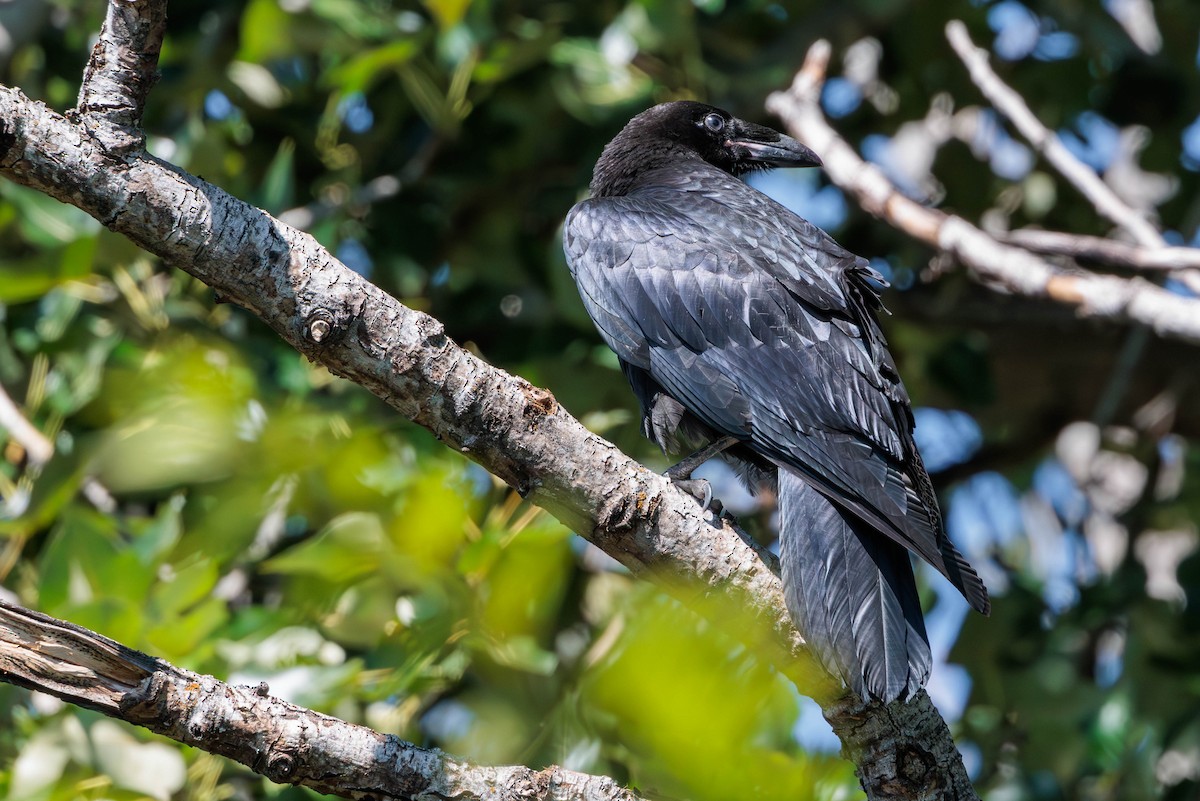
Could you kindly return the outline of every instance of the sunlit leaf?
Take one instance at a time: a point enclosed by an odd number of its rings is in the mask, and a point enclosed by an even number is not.
[[[423,0],[423,4],[432,12],[439,25],[443,30],[448,29],[459,23],[470,6],[472,0]]]
[[[376,514],[350,512],[335,518],[312,538],[287,550],[263,564],[263,570],[300,576],[316,576],[331,582],[346,582],[373,572],[379,567],[381,557],[387,544],[387,539],[382,523]]]
[[[430,470],[416,480],[408,489],[404,504],[389,521],[388,533],[400,556],[417,570],[432,571],[450,567],[456,559],[460,547],[466,538],[468,517],[472,503],[466,483],[457,469],[449,469],[440,465],[432,465]]]
[[[83,278],[90,274],[97,247],[97,238],[93,236],[79,236],[56,252],[54,248],[27,259],[6,259],[0,263],[0,302],[19,303],[35,299],[44,295],[54,288],[69,280]]]
[[[18,212],[17,222],[25,239],[34,245],[44,248],[52,248],[71,243],[81,238],[93,238],[99,229],[99,223],[86,213],[37,191],[6,182],[0,185],[0,196],[15,206]]]
[[[355,55],[345,63],[330,72],[329,79],[345,95],[366,90],[382,75],[413,58],[420,50],[418,41],[412,38],[404,38]]]

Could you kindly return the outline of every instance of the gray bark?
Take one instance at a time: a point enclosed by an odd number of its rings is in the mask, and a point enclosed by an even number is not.
[[[592,776],[552,766],[539,771],[522,766],[487,767],[456,760],[439,750],[422,747],[271,697],[266,683],[254,687],[229,685],[214,678],[183,670],[70,623],[0,602],[0,677],[9,682],[52,694],[67,701],[141,726],[182,743],[233,759],[277,782],[295,784],[353,799],[391,799],[484,801],[641,801],[639,797],[606,777]]]

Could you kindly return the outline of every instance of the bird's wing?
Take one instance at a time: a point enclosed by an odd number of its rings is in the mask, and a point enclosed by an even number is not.
[[[932,492],[912,439],[912,418],[907,397],[870,307],[878,301],[867,280],[869,268],[821,231],[734,178],[715,179],[703,187],[654,186],[625,196],[584,200],[569,213],[564,236],[567,258],[586,306],[602,335],[621,359],[648,372],[668,392],[714,430],[744,438],[763,455],[794,466],[817,488],[938,568],[979,608],[988,605],[982,583],[945,537]]]

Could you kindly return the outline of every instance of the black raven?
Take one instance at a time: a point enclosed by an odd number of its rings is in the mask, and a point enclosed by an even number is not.
[[[947,576],[977,611],[987,614],[991,605],[982,581],[946,536],[931,484],[915,446],[910,402],[876,319],[882,276],[819,229],[746,184],[739,177],[758,169],[821,165],[814,152],[790,137],[699,102],[679,101],[656,106],[634,117],[604,150],[595,168],[590,197],[570,209],[564,229],[565,253],[585,306],[605,341],[615,351],[643,410],[643,432],[665,450],[713,444],[753,487],[774,487],[779,499],[782,582],[792,618],[826,667],[860,695],[888,701],[913,694],[928,678],[931,658],[908,550],[918,554]]]

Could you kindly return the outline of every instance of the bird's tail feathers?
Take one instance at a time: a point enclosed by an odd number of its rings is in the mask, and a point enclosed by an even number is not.
[[[779,468],[779,489],[782,577],[788,606],[797,626],[824,665],[863,698],[874,697],[887,702],[914,694],[928,679],[932,661],[908,551],[828,500],[789,467]]]

